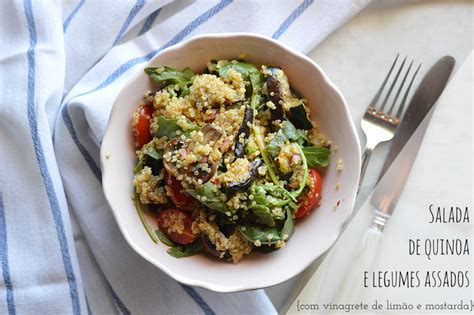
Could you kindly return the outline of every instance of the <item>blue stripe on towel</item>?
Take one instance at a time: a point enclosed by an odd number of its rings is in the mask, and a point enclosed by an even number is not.
[[[188,35],[199,26],[221,11],[226,6],[232,2],[232,0],[221,0],[220,2],[195,19],[163,46],[141,57],[131,59],[119,67],[103,81],[93,89],[79,94],[69,99],[65,104],[62,110],[62,118],[73,140],[89,166],[96,177],[100,180],[101,176],[97,176],[100,174],[100,168],[95,162],[91,155],[82,144],[79,140],[76,133],[67,108],[72,100],[85,95],[95,92],[108,86],[136,65],[148,61],[162,50],[180,42]]]
[[[134,6],[131,10],[129,14],[123,24],[113,43],[114,47],[120,40],[128,28],[130,24],[134,18],[143,7],[147,1],[143,0],[137,0]]]
[[[64,106],[61,111],[61,113],[64,123],[72,138],[86,162],[99,182],[101,183],[102,180],[100,167],[97,164],[94,159],[84,146],[79,140],[75,130],[71,119],[68,110],[68,106]]]
[[[85,2],[85,0],[80,0],[79,4],[78,4],[66,19],[63,24],[63,32],[66,33],[66,31],[71,21],[83,5]]]
[[[206,315],[215,315],[215,313],[210,307],[204,300],[197,292],[196,290],[189,286],[184,285],[180,284],[181,286],[188,295],[199,305]]]
[[[149,15],[146,19],[141,29],[138,34],[139,36],[147,32],[153,25],[161,9],[162,8],[158,9]]]
[[[6,223],[5,212],[3,202],[2,193],[0,193],[0,250],[1,264],[4,282],[6,290],[6,294],[8,313],[10,315],[15,315],[16,313],[14,300],[14,296],[13,287],[10,276],[9,264],[8,257],[8,241],[7,236]]]
[[[62,258],[69,286],[73,310],[74,314],[81,314],[79,297],[76,279],[73,268],[69,251],[65,229],[59,204],[52,179],[48,168],[38,129],[35,106],[35,49],[37,42],[37,36],[35,23],[33,13],[31,0],[24,0],[24,9],[27,21],[30,38],[30,44],[27,55],[28,63],[27,105],[27,109],[28,121],[33,144],[40,171],[48,198],[55,224],[57,234],[60,245]]]
[[[281,36],[298,17],[315,1],[312,0],[304,0],[285,20],[279,27],[271,37],[278,40]]]

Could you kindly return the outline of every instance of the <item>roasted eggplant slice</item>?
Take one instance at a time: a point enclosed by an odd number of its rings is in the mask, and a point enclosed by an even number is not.
[[[271,115],[272,120],[277,120],[284,121],[284,112],[282,104],[282,96],[281,85],[278,79],[276,73],[281,69],[274,67],[268,68],[269,72],[270,72],[267,77],[266,84],[268,99],[274,104],[275,108],[270,109]]]
[[[204,155],[196,162],[189,165],[187,169],[183,172],[183,169],[179,170],[177,166],[177,160],[183,160],[189,153],[193,151],[197,143],[192,140],[188,142],[178,139],[173,139],[165,146],[165,154],[171,151],[171,158],[165,159],[164,161],[164,165],[166,169],[172,176],[177,177],[180,175],[186,174],[186,178],[196,182],[205,183],[213,177],[217,169],[217,165],[213,162],[209,160],[209,157]],[[216,142],[222,136],[221,132],[211,125],[206,125],[200,130],[203,134],[202,143],[207,143]]]
[[[256,160],[250,163],[250,169],[248,178],[243,181],[239,182],[234,182],[227,185],[228,188],[235,191],[240,191],[248,189],[257,175],[257,171],[258,167],[262,166],[263,162],[259,159]]]
[[[215,246],[209,239],[206,235],[202,234],[201,233],[200,242],[205,252],[210,255],[214,257],[226,259],[226,260],[231,258],[231,257],[228,251],[222,252],[216,249]]]
[[[207,156],[204,156],[201,160],[197,162],[190,165],[189,169],[186,173],[187,178],[192,178],[196,181],[201,181],[201,183],[205,183],[209,181],[214,175],[216,173],[217,167],[215,163],[210,162]]]
[[[293,123],[296,128],[306,130],[310,130],[314,127],[313,126],[308,116],[303,104],[290,108],[290,111],[289,120]]]
[[[243,120],[241,125],[236,135],[235,139],[235,143],[234,154],[236,159],[241,157],[244,156],[245,152],[245,142],[248,138],[250,134],[250,124],[252,124],[253,120],[254,113],[252,108],[248,106],[245,109]]]

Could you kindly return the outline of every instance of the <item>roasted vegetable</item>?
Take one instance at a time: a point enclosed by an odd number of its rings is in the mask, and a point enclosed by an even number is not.
[[[282,121],[284,118],[284,112],[282,104],[282,96],[281,85],[278,79],[276,73],[281,69],[274,67],[268,68],[270,72],[266,80],[266,85],[268,97],[270,101],[274,104],[274,108],[271,108],[270,111],[272,120],[278,120]]]
[[[245,152],[245,142],[248,138],[250,134],[250,127],[253,121],[253,116],[254,112],[252,108],[247,106],[245,109],[243,120],[241,125],[235,137],[235,143],[234,154],[236,159],[241,157],[244,156]]]
[[[201,181],[201,184],[210,180],[214,175],[217,169],[217,165],[209,159],[209,156],[200,156],[199,160],[189,165],[186,171],[178,169],[177,161],[183,158],[188,154],[193,151],[197,144],[194,140],[186,141],[179,139],[173,139],[165,146],[165,154],[170,154],[170,158],[165,160],[164,164],[166,169],[172,176],[177,177],[181,174],[181,175],[185,174],[188,180]],[[203,136],[202,143],[207,143],[216,142],[223,134],[211,125],[206,125],[201,130]]]
[[[201,183],[205,183],[209,181],[215,174],[217,169],[217,165],[209,160],[208,156],[203,156],[200,161],[190,164],[189,168],[186,172],[186,176],[189,178],[193,178],[196,182],[200,181]]]
[[[204,252],[214,257],[228,259],[232,258],[231,257],[228,251],[223,252],[216,249],[215,245],[209,240],[208,236],[201,234],[201,236],[199,240]]]
[[[288,117],[291,122],[293,123],[296,128],[306,130],[310,130],[314,127],[313,126],[310,120],[303,104],[300,104],[300,105],[290,108]]]
[[[264,163],[259,159],[256,160],[250,163],[250,169],[248,178],[241,182],[234,182],[227,185],[228,188],[232,190],[239,191],[245,190],[250,187],[257,174],[257,169]]]
[[[197,181],[199,180],[203,183],[208,182],[214,175],[217,169],[217,165],[210,160],[208,156],[202,156],[200,160],[190,165],[188,170],[186,174],[189,178],[193,178]],[[208,124],[201,129],[203,136],[202,143],[206,144],[214,142],[214,143],[222,136],[221,132],[211,125]],[[188,153],[192,152],[196,144],[192,139],[188,144],[186,151]]]

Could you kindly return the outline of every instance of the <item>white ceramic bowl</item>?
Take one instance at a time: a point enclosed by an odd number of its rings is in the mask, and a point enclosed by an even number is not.
[[[142,70],[134,74],[118,96],[113,107],[101,149],[101,160],[104,192],[121,230],[131,247],[144,258],[178,281],[187,284],[221,292],[230,292],[261,288],[278,284],[293,277],[302,271],[323,253],[336,239],[344,222],[352,211],[356,195],[360,164],[360,146],[347,106],[342,95],[319,66],[309,58],[272,39],[252,34],[239,34],[234,33],[198,36],[164,50],[142,67],[166,65],[181,69],[188,66],[198,73],[204,70],[209,60],[238,58],[244,52],[248,61],[258,65],[262,64],[280,66],[288,76],[291,87],[307,99],[312,118],[338,148],[331,156],[330,164],[324,179],[321,206],[305,219],[297,221],[295,233],[283,249],[270,254],[252,253],[237,264],[227,263],[201,255],[178,259],[166,254],[166,245],[153,243],[141,223],[131,198],[133,191],[132,178],[135,161],[131,125],[132,113],[140,102],[145,91],[152,89],[152,82]],[[343,159],[345,169],[340,173],[336,171],[336,159]],[[156,220],[149,217],[149,224],[156,229]],[[335,189],[338,182],[342,183],[340,189]]]

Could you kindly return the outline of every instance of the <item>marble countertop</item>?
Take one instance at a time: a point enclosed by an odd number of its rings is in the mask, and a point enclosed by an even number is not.
[[[444,55],[452,55],[456,60],[455,73],[473,49],[473,20],[474,6],[472,1],[414,1],[380,0],[373,2],[353,19],[332,34],[309,54],[326,72],[343,94],[350,108],[353,120],[356,124],[362,144],[366,142],[360,127],[360,120],[368,104],[380,85],[390,65],[397,53],[422,64],[421,74],[415,82],[415,86],[434,62]],[[266,289],[267,293],[277,309],[281,309],[290,294],[301,281],[301,275],[278,286]],[[367,192],[373,186],[381,168],[389,146],[381,145],[374,153],[365,178],[364,188]],[[447,128],[445,135],[446,139],[457,136]]]

